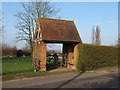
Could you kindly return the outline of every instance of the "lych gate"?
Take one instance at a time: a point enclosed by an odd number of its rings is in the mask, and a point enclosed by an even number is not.
[[[40,70],[46,70],[46,44],[49,43],[62,43],[63,45],[63,54],[66,55],[67,55],[67,68],[71,68],[75,69],[76,67],[76,61],[74,55],[75,57],[76,51],[76,47],[75,47],[78,43],[82,43],[82,41],[80,37],[73,21],[63,20],[56,19],[42,18],[38,18],[37,23],[37,29],[34,36],[34,40],[33,55],[33,61],[39,62],[38,65],[39,68],[40,66]]]

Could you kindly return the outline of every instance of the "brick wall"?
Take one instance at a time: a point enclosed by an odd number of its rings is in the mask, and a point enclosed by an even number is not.
[[[40,60],[40,69],[42,70],[46,70],[46,43],[42,42],[39,43],[37,42],[34,43],[33,54],[33,61],[36,57],[37,60]]]

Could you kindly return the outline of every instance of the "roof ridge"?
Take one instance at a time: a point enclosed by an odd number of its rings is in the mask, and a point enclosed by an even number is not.
[[[38,19],[43,19],[50,20],[61,21],[73,22],[75,21],[68,20],[56,19],[50,18],[38,17]]]

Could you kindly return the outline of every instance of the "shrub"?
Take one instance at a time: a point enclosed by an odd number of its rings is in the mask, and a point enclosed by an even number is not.
[[[18,51],[17,49],[17,56],[16,54],[17,57],[26,56],[31,56],[31,52],[28,50],[23,50],[19,49]]]
[[[109,66],[116,66],[118,63],[118,47],[114,46],[107,46],[97,45],[83,44],[79,44],[78,47],[78,53],[77,62],[77,66],[76,66],[78,70],[91,70],[102,67]]]
[[[17,52],[16,46],[11,46],[7,44],[3,44],[2,47],[2,57],[15,57]]]

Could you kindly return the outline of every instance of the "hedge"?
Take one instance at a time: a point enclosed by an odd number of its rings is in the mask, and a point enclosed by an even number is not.
[[[77,60],[77,66],[76,66],[78,70],[82,71],[85,70],[92,70],[98,68],[109,66],[117,66],[118,64],[118,47],[116,46],[106,46],[98,45],[82,44],[78,44],[78,49],[77,53],[78,51]]]

